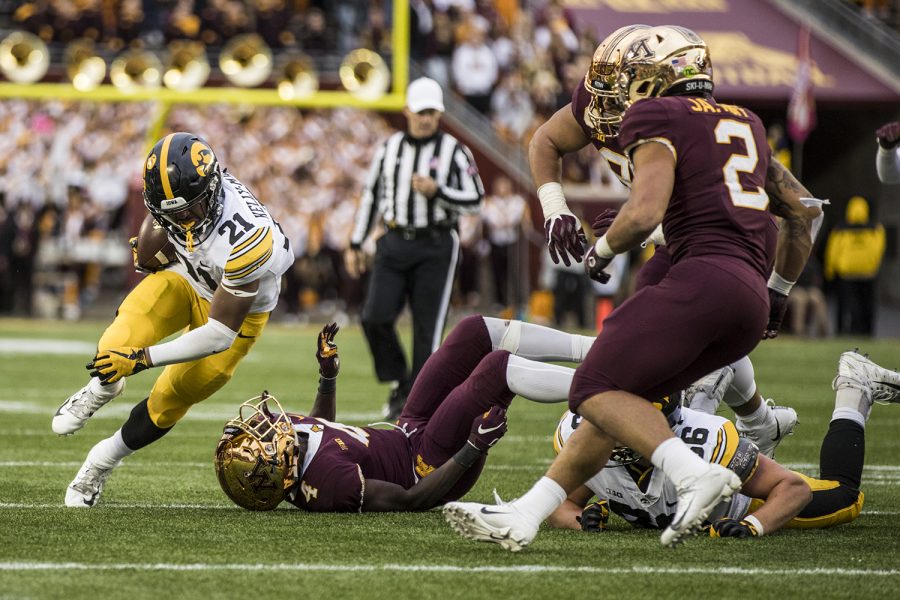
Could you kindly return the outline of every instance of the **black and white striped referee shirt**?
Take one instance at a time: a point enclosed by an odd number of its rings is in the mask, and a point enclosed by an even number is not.
[[[379,148],[370,167],[351,238],[351,247],[358,249],[372,229],[379,214],[387,227],[426,229],[433,227],[455,227],[458,214],[478,212],[485,192],[471,152],[452,135],[439,131],[434,136],[418,141],[404,132],[398,132],[389,137]],[[411,182],[413,173],[433,178],[438,185],[438,193],[430,199],[412,190]]]

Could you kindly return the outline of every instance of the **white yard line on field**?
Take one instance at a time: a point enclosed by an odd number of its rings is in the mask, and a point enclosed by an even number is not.
[[[72,562],[0,562],[0,571],[182,571],[288,572],[421,572],[469,574],[474,573],[508,573],[521,574],[576,573],[610,575],[709,575],[803,577],[835,576],[846,577],[863,577],[867,576],[900,577],[900,569],[857,569],[835,568],[785,569],[723,567],[718,568],[638,566],[621,568],[594,566],[513,565],[481,566],[394,564],[280,564],[152,563],[121,563],[99,564]]]

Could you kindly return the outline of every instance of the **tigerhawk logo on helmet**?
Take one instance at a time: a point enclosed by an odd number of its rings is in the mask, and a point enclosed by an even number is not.
[[[159,223],[182,245],[190,252],[196,244],[203,242],[211,232],[223,209],[222,194],[222,173],[215,155],[207,142],[194,134],[183,132],[168,134],[156,143],[146,159],[143,177],[143,199],[148,210]]]

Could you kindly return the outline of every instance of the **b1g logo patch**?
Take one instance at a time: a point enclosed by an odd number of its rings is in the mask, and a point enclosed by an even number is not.
[[[192,164],[196,167],[197,175],[204,176],[208,175],[211,169],[214,158],[211,149],[202,142],[197,141],[192,144],[190,152]]]

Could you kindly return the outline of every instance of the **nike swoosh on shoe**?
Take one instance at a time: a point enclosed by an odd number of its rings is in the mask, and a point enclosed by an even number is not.
[[[781,437],[780,430],[780,424],[777,419],[775,419],[776,423],[776,436],[773,438],[771,438],[771,441],[775,442],[779,441],[780,437]]]
[[[503,510],[491,510],[487,507],[482,507],[479,511],[483,514],[491,515],[496,514],[509,514],[509,511]]]

